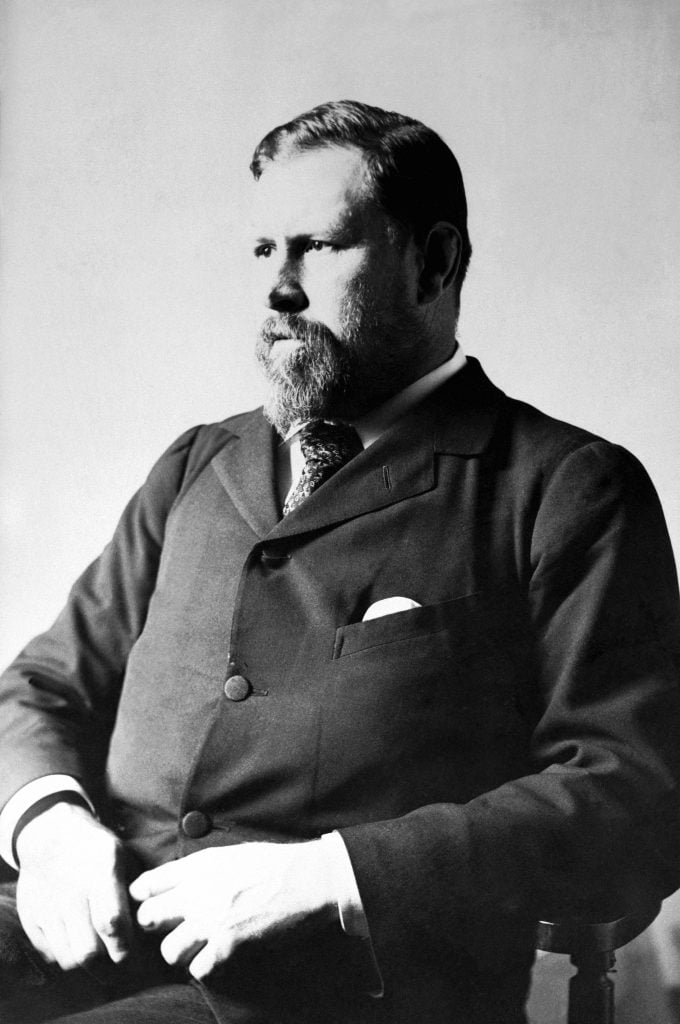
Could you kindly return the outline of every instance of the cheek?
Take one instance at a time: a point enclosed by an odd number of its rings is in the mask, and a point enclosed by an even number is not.
[[[414,266],[392,250],[388,249],[374,257],[359,269],[358,279],[359,285],[378,305],[384,308],[392,308],[412,301],[417,292],[417,274]]]
[[[368,293],[364,283],[365,277],[360,268],[332,267],[330,259],[325,266],[315,268],[305,275],[303,286],[310,302],[310,315],[316,315],[332,328],[341,325],[345,318],[347,308]]]

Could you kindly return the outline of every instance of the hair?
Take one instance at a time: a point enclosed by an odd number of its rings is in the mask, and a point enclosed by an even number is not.
[[[455,284],[458,295],[466,274],[471,254],[471,247],[467,227],[467,205],[461,169],[453,153],[436,132],[415,119],[356,101],[342,100],[324,103],[271,130],[256,147],[250,167],[253,176],[258,181],[268,162],[288,157],[298,152],[329,146],[357,147],[364,153],[371,196],[387,215],[419,245],[423,245],[432,226],[440,220],[452,224],[460,235],[461,249]]]

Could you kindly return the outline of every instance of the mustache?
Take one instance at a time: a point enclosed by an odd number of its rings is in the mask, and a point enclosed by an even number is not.
[[[278,340],[292,338],[309,345],[321,343],[332,344],[336,342],[335,335],[324,324],[308,319],[297,314],[281,314],[276,316],[268,317],[261,326],[259,333],[260,340],[270,346]]]

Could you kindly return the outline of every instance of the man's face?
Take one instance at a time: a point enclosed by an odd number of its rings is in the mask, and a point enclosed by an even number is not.
[[[420,342],[422,317],[417,303],[418,255],[414,243],[400,240],[389,218],[368,195],[363,154],[355,148],[323,147],[268,164],[255,188],[254,247],[259,291],[265,307],[256,353],[271,386],[265,412],[282,433],[294,422],[320,415],[352,420],[383,401],[420,375],[424,356]]]

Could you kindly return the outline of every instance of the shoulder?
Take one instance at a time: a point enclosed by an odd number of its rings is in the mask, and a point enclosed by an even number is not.
[[[186,430],[175,439],[162,454],[160,458],[188,456],[189,452],[197,455],[220,447],[233,436],[237,437],[249,432],[262,423],[263,418],[262,407],[233,415],[221,421],[196,425]]]
[[[506,396],[504,401],[499,423],[500,433],[504,435],[515,457],[533,462],[548,471],[573,453],[594,446],[603,450],[619,450],[618,446],[603,437],[575,424],[554,417],[526,402]]]
[[[196,425],[181,433],[162,453],[151,468],[142,490],[151,496],[154,501],[163,505],[168,505],[199,476],[212,460],[233,438],[243,436],[261,428],[263,417],[261,408],[231,416],[223,421]]]
[[[597,478],[601,484],[607,481],[622,484],[646,478],[645,470],[635,456],[622,445],[577,425],[554,417],[523,401],[505,396],[498,422],[497,444],[506,451],[508,459],[529,474],[539,476],[546,485],[555,477],[565,473],[571,479]]]
[[[524,401],[507,395],[489,380],[476,359],[469,357],[466,370],[451,381],[438,404],[438,411],[445,416],[447,423],[443,433],[454,439],[451,451],[463,450],[455,441],[474,435],[474,444],[467,444],[468,449],[485,455],[489,464],[500,470],[509,470],[522,486],[548,480],[566,463],[574,474],[603,471],[606,467],[625,473],[642,471],[636,458],[622,446],[578,425],[557,418]]]
[[[645,470],[637,458],[621,445],[582,427],[555,417],[524,401],[506,395],[487,378],[476,359],[468,359],[468,369],[456,384],[455,377],[445,403],[439,404],[445,408],[451,437],[456,433],[450,425],[458,422],[469,428],[471,423],[482,441],[476,448],[491,474],[501,474],[507,485],[503,491],[506,500],[525,515],[538,514],[540,507],[560,507],[558,520],[592,513],[603,504],[618,505],[621,501],[629,507],[658,506],[658,498]],[[545,499],[552,496],[555,500],[544,505]]]
[[[525,516],[524,521],[531,536],[532,560],[546,565],[578,562],[579,553],[589,549],[594,556],[604,543],[612,550],[626,550],[631,564],[643,554],[652,563],[667,544],[665,521],[656,491],[645,469],[638,459],[624,447],[590,431],[550,416],[521,401],[507,398],[499,424],[500,438],[498,450],[504,450],[499,463],[511,471],[516,487],[515,499]]]
[[[263,419],[262,408],[252,410],[234,415],[221,421],[193,426],[177,437],[161,455],[156,465],[184,464],[187,469],[193,468],[198,464],[204,463],[210,459],[234,437],[240,437],[251,432],[262,424]]]

